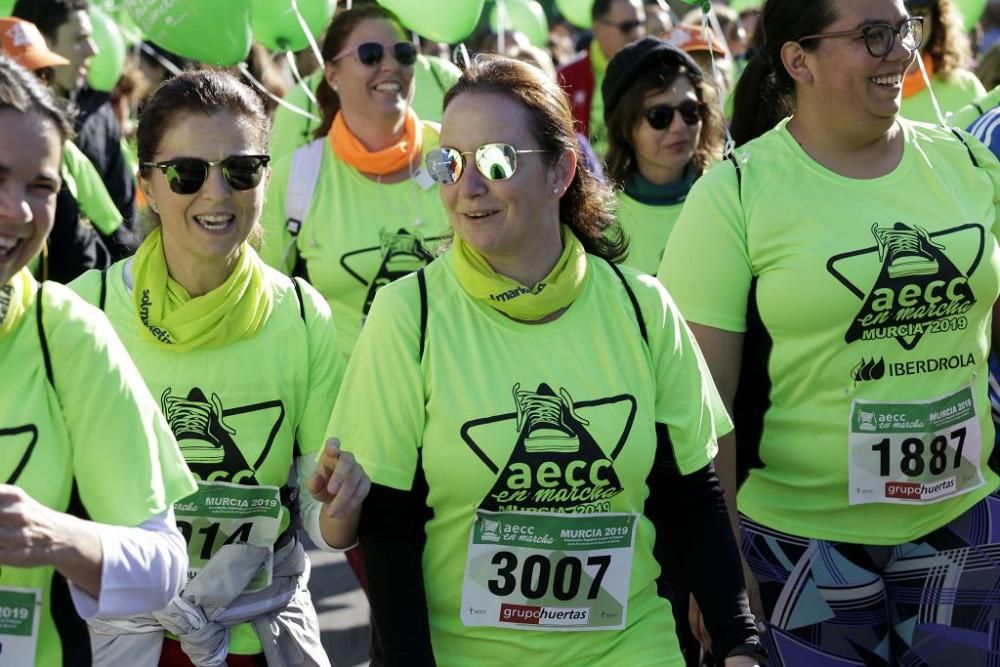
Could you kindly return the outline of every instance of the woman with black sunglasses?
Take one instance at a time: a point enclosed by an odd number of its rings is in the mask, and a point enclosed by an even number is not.
[[[610,61],[603,84],[604,110],[609,142],[608,174],[617,189],[618,220],[630,241],[630,253],[625,263],[649,274],[655,274],[671,231],[692,185],[715,161],[721,159],[724,140],[723,119],[714,88],[704,80],[701,69],[689,56],[667,42],[650,37],[626,46]]]
[[[771,664],[987,665],[1000,660],[1000,626],[993,621],[1000,578],[1000,478],[996,475],[987,367],[994,307],[1000,290],[1000,162],[979,142],[961,130],[908,121],[900,116],[904,74],[918,56],[922,22],[908,15],[901,0],[767,0],[762,11],[763,42],[735,90],[733,128],[736,152],[695,183],[669,241],[659,274],[687,319],[735,421],[735,439],[723,438],[717,462],[728,497],[739,496],[733,523],[742,543],[752,601],[758,588]]]
[[[720,664],[755,666],[756,634],[742,591],[738,556],[711,461],[717,436],[730,426],[691,336],[659,283],[617,263],[628,245],[612,229],[608,192],[579,162],[569,103],[557,84],[536,67],[501,57],[477,57],[446,98],[441,147],[426,159],[454,229],[454,245],[428,266],[380,290],[351,360],[329,427],[371,472],[374,483],[359,528],[374,619],[387,665],[461,665],[514,663],[592,665],[682,665],[668,602],[658,594],[659,547],[665,539],[684,539],[683,569],[706,608]]]
[[[167,607],[149,616],[93,624],[95,665],[182,665],[199,664],[264,665],[328,665],[307,586],[309,566],[296,531],[301,524],[320,548],[341,549],[353,545],[358,506],[367,489],[367,479],[350,455],[340,455],[336,442],[324,445],[323,435],[344,368],[330,312],[323,298],[305,282],[289,278],[263,264],[255,251],[267,174],[267,118],[259,96],[227,73],[194,70],[163,83],[142,110],[137,129],[139,181],[148,202],[147,221],[151,229],[134,257],[115,263],[106,273],[88,272],[71,286],[105,311],[159,403],[192,473],[199,479],[198,491],[174,506],[189,553],[188,583]]]
[[[391,12],[371,2],[356,2],[351,10],[338,10],[322,43],[326,81],[317,92],[324,119],[314,141],[288,157],[277,161],[268,191],[264,222],[263,260],[283,271],[307,278],[328,301],[337,324],[341,351],[349,357],[377,289],[427,263],[447,232],[447,223],[434,184],[422,167],[424,155],[438,145],[438,124],[422,121],[411,109],[416,51],[398,19]]]

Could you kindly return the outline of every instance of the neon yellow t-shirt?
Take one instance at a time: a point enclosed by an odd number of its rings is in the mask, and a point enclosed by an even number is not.
[[[946,81],[937,76],[931,78],[932,88],[945,117],[984,96],[987,92],[975,74],[964,69],[957,69],[952,72],[950,79]],[[910,120],[936,124],[940,122],[935,112],[929,92],[926,88],[918,93],[902,100],[901,115]]]
[[[723,161],[695,184],[669,241],[659,275],[689,321],[727,331],[747,332],[747,338],[772,346],[766,359],[744,359],[745,369],[759,363],[767,369],[747,390],[765,401],[745,423],[762,418],[759,455],[765,467],[753,469],[738,496],[739,509],[754,520],[787,533],[811,538],[869,544],[897,544],[911,541],[954,519],[997,487],[998,478],[986,465],[994,437],[987,391],[991,309],[1000,291],[1000,248],[997,243],[1000,164],[984,146],[965,134],[980,168],[974,167],[966,147],[944,128],[901,120],[906,142],[901,163],[884,177],[862,180],[840,177],[809,158],[787,130],[787,120],[735,152],[742,165],[742,204],[733,163]],[[957,479],[978,465],[984,483],[975,489],[923,484],[922,469]],[[952,412],[976,415],[949,433],[929,427]],[[965,461],[958,452],[973,447],[976,432],[981,449],[976,461]],[[867,441],[865,433],[885,434],[885,441]],[[916,488],[917,502],[906,502],[911,488]],[[931,407],[928,402],[940,399],[947,409]],[[755,303],[760,319],[747,316]],[[736,415],[738,441],[742,416]]]
[[[344,360],[338,349],[334,324],[324,299],[306,283],[302,288],[305,323],[301,315],[299,301],[289,278],[268,267],[264,277],[275,298],[272,313],[257,335],[225,346],[178,353],[142,338],[130,288],[125,283],[123,273],[131,258],[114,264],[106,273],[107,289],[105,311],[167,419],[195,476],[200,480],[281,487],[287,482],[295,445],[303,457],[321,450],[325,431],[344,371]],[[233,629],[229,652],[236,654],[254,654],[262,651],[258,637],[249,623]],[[88,301],[97,304],[100,291],[100,272],[90,270],[70,285]],[[288,509],[281,508],[280,531],[284,531],[289,522]]]
[[[71,141],[66,141],[64,145],[62,174],[70,192],[77,201],[81,211],[97,229],[106,235],[113,233],[122,223],[121,215],[96,169],[87,156]]]
[[[579,297],[558,320],[542,325],[518,324],[467,295],[458,283],[448,253],[426,268],[428,317],[424,358],[419,360],[419,297],[416,276],[408,276],[380,291],[353,356],[329,428],[358,459],[375,483],[404,490],[411,488],[420,457],[434,514],[427,524],[423,566],[432,642],[438,665],[465,665],[508,664],[530,655],[533,664],[682,665],[668,602],[656,595],[655,580],[661,571],[651,552],[656,530],[642,512],[656,444],[655,422],[667,424],[681,473],[688,474],[707,465],[715,454],[717,434],[731,428],[727,415],[717,412],[718,395],[690,333],[664,290],[652,279],[625,266],[623,270],[640,304],[649,334],[648,347],[640,335],[636,315],[620,281],[604,261],[591,257],[588,277]],[[477,510],[553,512],[560,523],[602,512],[632,512],[639,515],[630,581],[622,596],[628,600],[627,623],[622,630],[597,630],[580,634],[466,626],[461,618],[465,564]]]
[[[1000,85],[984,96],[969,104],[958,111],[949,119],[949,123],[953,126],[958,128],[967,129],[981,116],[988,111],[1000,105]]]
[[[0,368],[4,368],[4,380],[0,385],[0,439],[3,452],[0,481],[18,486],[43,505],[64,512],[68,508],[74,481],[89,519],[106,524],[136,526],[167,510],[172,503],[192,493],[196,487],[169,429],[132,361],[105,317],[62,285],[46,282],[44,288],[44,329],[52,365],[55,389],[47,378],[37,326],[37,295],[17,328],[0,342]],[[24,569],[4,565],[0,571],[0,587],[40,590],[41,610],[35,664],[44,667],[62,664],[63,647],[52,616],[77,617],[67,597],[56,607],[50,598],[54,571],[52,567]]]
[[[652,276],[657,271],[670,234],[683,207],[683,203],[663,206],[644,204],[620,191],[617,194],[617,217],[629,239],[629,253],[624,263]]]
[[[281,265],[292,239],[286,228],[285,199],[291,165],[291,155],[279,160],[273,168],[263,216],[264,240],[260,255],[265,262],[286,272],[293,269],[296,252],[305,260],[310,283],[327,299],[337,325],[341,351],[349,357],[377,288],[427,263],[449,230],[448,220],[435,185],[422,164],[414,177],[397,184],[382,184],[367,178],[355,169],[337,160],[331,149],[325,148],[309,211],[287,262]],[[438,145],[439,131],[435,124],[424,122],[424,154]]]
[[[420,120],[440,122],[443,115],[443,100],[445,92],[452,87],[462,73],[454,64],[436,57],[420,55],[414,66],[414,91],[412,107]],[[297,148],[311,141],[320,123],[280,106],[275,110],[268,150],[274,160],[292,153]],[[285,98],[286,102],[317,117],[322,117],[322,112],[312,102],[300,85],[291,88]],[[322,67],[303,79],[310,90],[315,91],[323,75]]]

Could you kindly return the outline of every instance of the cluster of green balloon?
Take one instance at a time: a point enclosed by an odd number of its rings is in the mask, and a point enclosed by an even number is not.
[[[504,7],[506,15],[505,29],[517,31],[523,33],[534,46],[544,47],[548,40],[549,25],[544,10],[540,4],[534,0],[504,0]],[[490,24],[494,32],[499,32],[499,1],[492,9],[490,15]]]
[[[13,6],[16,0],[0,0],[0,17],[8,17],[12,14]]]
[[[252,40],[250,25],[250,0],[124,0],[124,4],[135,23],[148,40],[173,53],[206,63],[225,66],[234,65],[244,60],[250,51]]]
[[[555,4],[561,15],[565,19],[575,26],[581,28],[590,28],[592,23],[591,12],[594,0],[555,0]]]
[[[251,29],[254,40],[275,51],[297,51],[309,47],[309,42],[293,9],[290,0],[250,0]],[[323,35],[333,15],[336,5],[336,0],[297,0],[297,7],[312,35],[318,39]]]
[[[94,4],[89,7],[90,18],[93,25],[92,39],[97,47],[97,52],[91,62],[87,76],[89,84],[95,89],[107,92],[112,90],[120,78],[126,58],[126,43],[121,30],[113,18],[98,5]]]
[[[485,2],[484,0],[378,0],[379,4],[396,14],[407,28],[432,41],[457,44],[472,34],[479,22]]]

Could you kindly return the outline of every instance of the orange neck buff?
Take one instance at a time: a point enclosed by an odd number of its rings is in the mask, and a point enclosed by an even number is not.
[[[913,96],[921,92],[927,87],[920,70],[919,65],[916,65],[904,78],[902,96],[905,99]],[[932,58],[929,54],[924,54],[923,59],[924,65],[927,71],[928,77],[934,77],[934,66]]]
[[[350,130],[343,118],[343,114],[338,112],[335,117],[328,135],[332,149],[337,158],[363,173],[383,176],[395,173],[407,167],[422,153],[422,125],[412,109],[408,109],[405,119],[403,135],[397,143],[380,151],[369,151]]]

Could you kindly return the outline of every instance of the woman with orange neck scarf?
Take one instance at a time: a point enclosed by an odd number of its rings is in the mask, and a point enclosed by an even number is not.
[[[265,208],[263,260],[281,270],[308,278],[329,302],[336,322],[341,350],[349,356],[377,289],[427,263],[449,227],[435,185],[423,167],[425,154],[438,146],[438,125],[420,120],[410,107],[414,92],[413,67],[417,53],[396,16],[372,2],[355,2],[352,9],[338,11],[321,46],[325,65],[325,84],[317,92],[324,119],[314,141],[274,165]]]
[[[909,15],[922,17],[924,38],[920,51],[935,96],[946,121],[949,115],[985,96],[987,91],[977,77],[965,67],[971,60],[971,51],[962,20],[952,0],[904,0],[904,5]],[[904,79],[901,115],[911,120],[940,124],[931,96],[918,64],[914,62]]]

